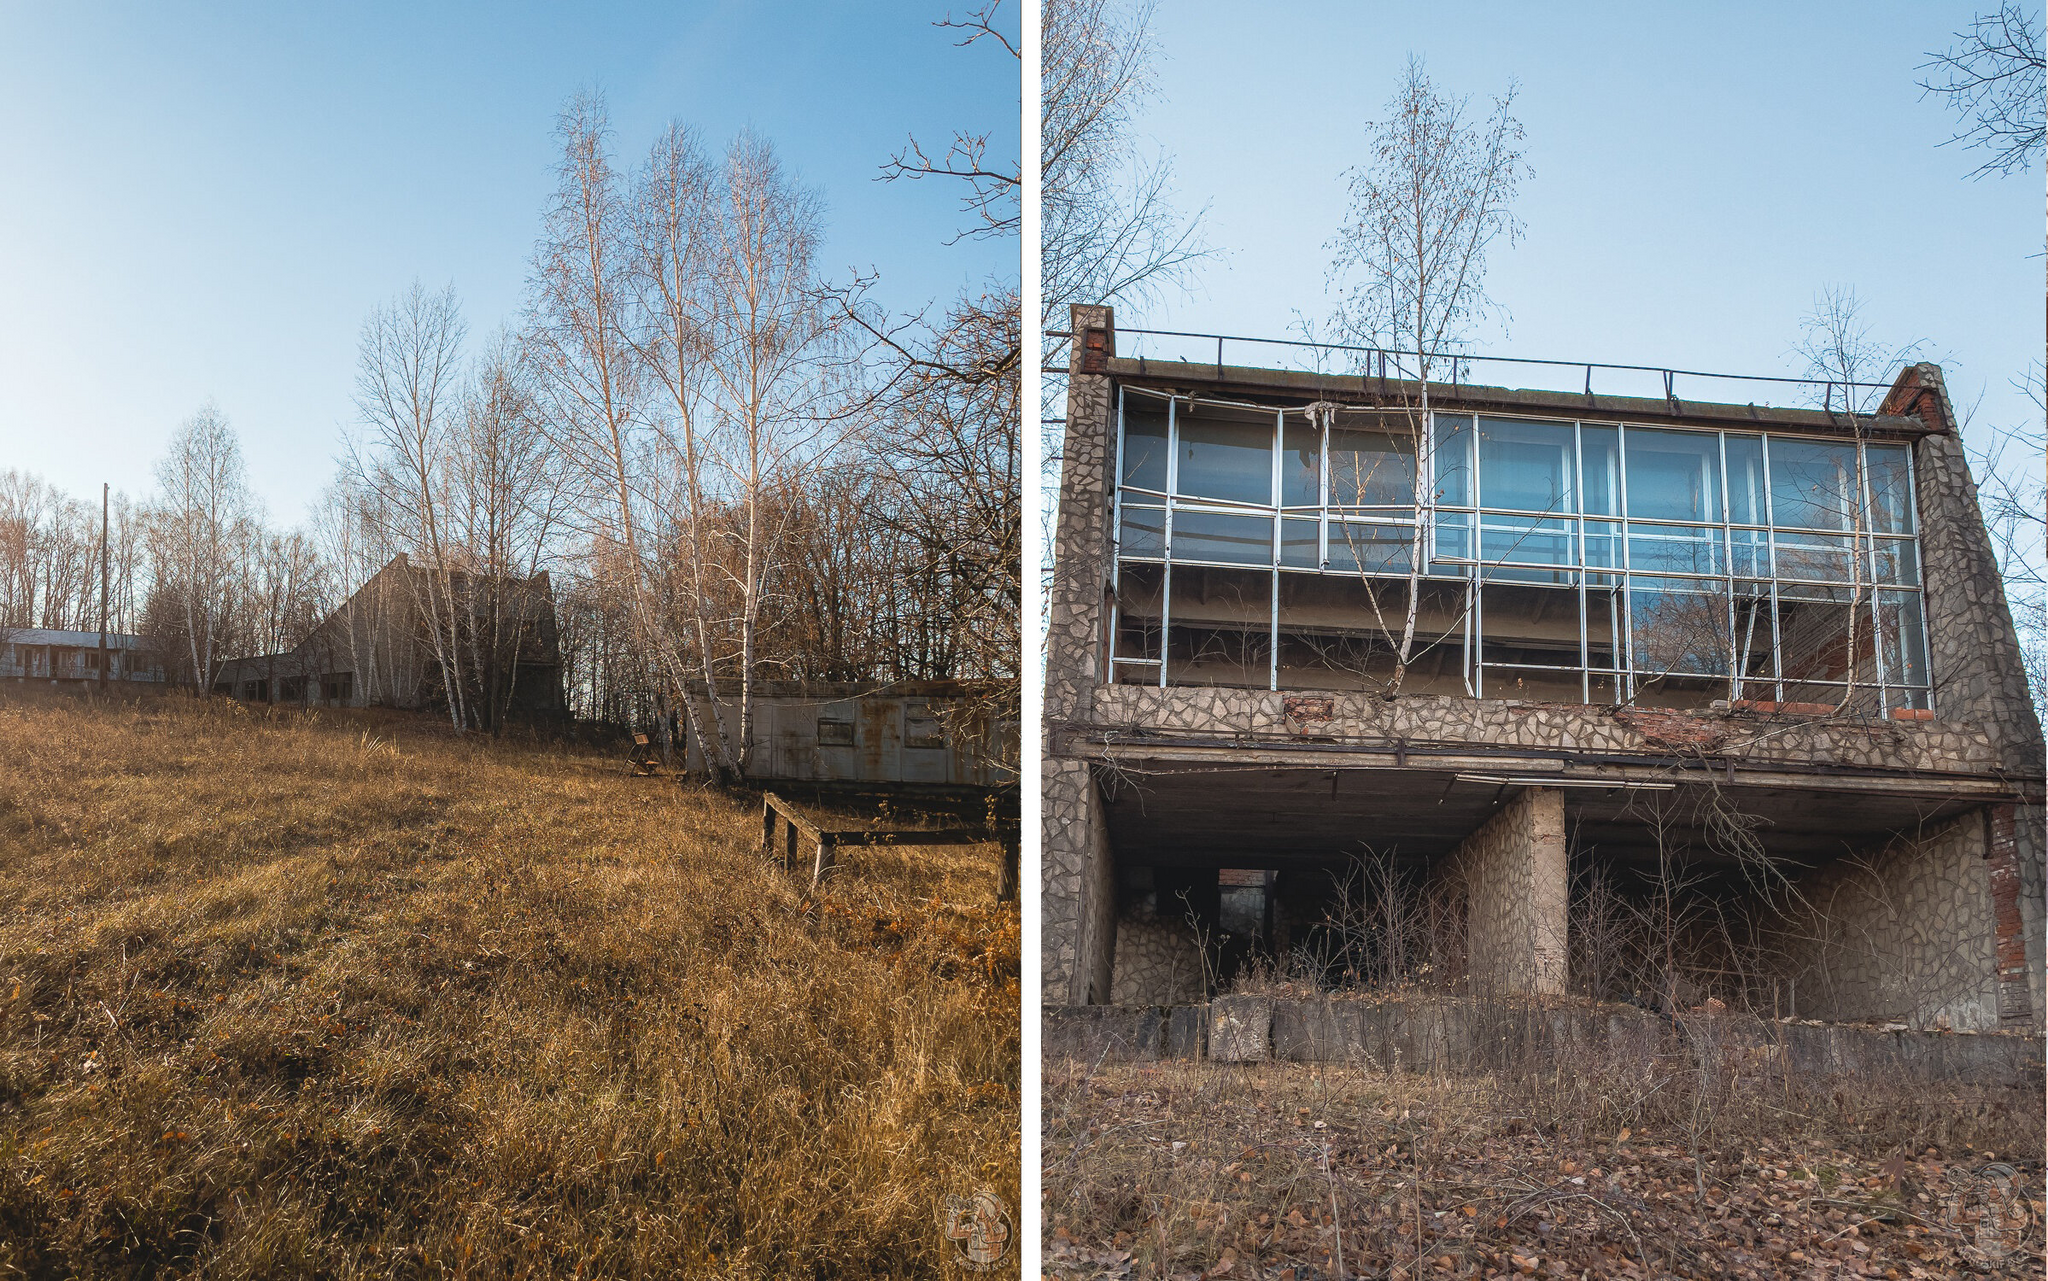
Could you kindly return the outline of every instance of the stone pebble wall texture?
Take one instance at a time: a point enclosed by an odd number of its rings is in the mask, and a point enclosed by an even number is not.
[[[1942,720],[1970,722],[1988,730],[2000,767],[2011,777],[2039,782],[2048,763],[2041,725],[2029,697],[2021,651],[1962,442],[1953,430],[1957,421],[1938,366],[1921,363],[1907,372],[1917,390],[1894,394],[1892,409],[1916,412],[1924,422],[1943,421],[1952,431],[1921,438],[1914,450],[1934,706]],[[2048,1002],[2048,860],[2044,860],[2048,818],[2039,802],[2016,807],[2015,865],[2031,1022],[2040,1028]]]
[[[1555,788],[1531,788],[1520,793],[1445,858],[1434,874],[1463,885],[1466,904],[1468,966],[1473,989],[1482,994],[1562,994],[1567,982],[1568,877],[1562,793]]]
[[[1976,811],[1915,838],[1901,838],[1868,856],[1839,859],[1802,878],[1775,943],[1787,960],[1788,996],[1800,1017],[1837,1021],[1897,1021],[1914,1028],[1985,1031],[2001,1025],[1995,963],[1997,930],[1986,856],[1986,815]]]
[[[1411,695],[1391,700],[1363,693],[1329,695],[1329,718],[1313,727],[1316,737],[1424,745],[1500,746],[1596,754],[1709,755],[1767,768],[1773,761],[1984,773],[1997,768],[1999,755],[1991,737],[1978,726],[1944,722],[1818,721],[1747,713],[1717,716],[1628,709],[1612,713],[1594,706]],[[1124,743],[1146,740],[1150,733],[1298,735],[1303,727],[1287,718],[1285,692],[1224,688],[1167,688],[1120,685],[1099,689],[1093,701],[1097,728]],[[1170,734],[1149,740],[1169,744]]]
[[[1086,763],[1054,757],[1051,736],[1060,724],[1091,719],[1093,697],[1102,676],[1096,667],[1102,594],[1109,564],[1109,435],[1111,384],[1106,376],[1075,372],[1068,379],[1068,426],[1062,454],[1061,490],[1054,541],[1054,579],[1049,593],[1044,716],[1044,772],[1041,863],[1042,975],[1045,1000],[1082,1003],[1107,999],[1115,931],[1114,877],[1096,784]],[[1111,323],[1107,307],[1073,306],[1070,329],[1076,336],[1069,368],[1079,371],[1083,366],[1080,335]]]
[[[1126,913],[1116,922],[1113,975],[1110,1002],[1116,1005],[1174,1005],[1201,1001],[1207,995],[1202,955],[1190,927],[1183,921],[1168,920],[1150,914]]]

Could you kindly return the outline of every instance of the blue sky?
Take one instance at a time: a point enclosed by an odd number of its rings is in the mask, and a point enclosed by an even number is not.
[[[899,311],[942,300],[995,272],[1016,273],[1016,245],[944,244],[965,223],[956,192],[941,184],[875,183],[878,167],[911,135],[942,152],[956,128],[990,132],[1014,164],[1019,134],[1019,67],[996,45],[953,48],[957,34],[933,28],[946,0],[923,3],[347,4],[0,4],[0,460],[87,497],[104,481],[140,495],[169,431],[210,396],[239,430],[253,485],[281,524],[302,520],[355,416],[350,400],[358,330],[366,313],[418,277],[432,287],[452,280],[465,302],[474,340],[516,314],[551,175],[555,113],[579,87],[607,92],[622,159],[633,163],[670,118],[696,124],[715,147],[749,124],[766,135],[828,205],[827,264],[837,273],[880,271],[879,300]]]
[[[1344,209],[1343,170],[1363,156],[1362,123],[1380,116],[1410,52],[1422,56],[1440,88],[1484,102],[1515,78],[1533,176],[1517,202],[1527,239],[1493,251],[1489,291],[1513,313],[1508,333],[1482,333],[1479,349],[1495,354],[1765,374],[1801,373],[1789,350],[1823,285],[1851,285],[1863,296],[1874,336],[1897,346],[1921,338],[1944,364],[1959,411],[1982,396],[1978,422],[2014,423],[2034,412],[2007,382],[2043,353],[2043,177],[1965,179],[1983,154],[1942,146],[1954,117],[1918,91],[1916,66],[1970,21],[1971,3],[1439,5],[1296,3],[1259,10],[1209,0],[1162,4],[1153,25],[1163,59],[1159,98],[1139,123],[1140,132],[1174,158],[1183,207],[1207,206],[1208,241],[1224,253],[1202,268],[1193,294],[1119,312],[1119,323],[1258,336],[1290,336],[1294,311],[1324,315],[1325,246]]]

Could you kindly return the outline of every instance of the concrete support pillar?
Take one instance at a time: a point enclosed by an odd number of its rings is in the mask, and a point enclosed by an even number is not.
[[[1463,884],[1466,907],[1468,964],[1474,988],[1481,993],[1563,994],[1568,978],[1567,943],[1568,878],[1562,792],[1554,787],[1523,790],[1469,837],[1448,858],[1439,872]]]
[[[1050,1004],[1077,1005],[1108,1001],[1115,944],[1115,887],[1113,866],[1100,794],[1090,768],[1084,762],[1054,758],[1044,761],[1042,781],[1041,940],[1043,999]]]

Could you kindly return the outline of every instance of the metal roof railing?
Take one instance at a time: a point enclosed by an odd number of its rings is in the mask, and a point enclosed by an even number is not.
[[[1893,384],[1830,379],[1720,373],[1645,365],[1481,355],[1469,352],[1428,353],[1431,382],[1514,387],[1531,390],[1729,404],[1752,404],[1764,408],[1802,408],[1869,415]],[[1281,349],[1280,359],[1238,359],[1241,366],[1335,375],[1407,379],[1415,377],[1426,358],[1415,352],[1343,344],[1117,326],[1117,357],[1221,369],[1230,364],[1228,344]],[[1495,366],[1511,367],[1520,381],[1486,376],[1480,371]],[[1787,398],[1776,402],[1755,396],[1758,387],[1787,389]],[[1048,339],[1071,339],[1071,330],[1047,330]],[[1729,384],[1728,391],[1715,392],[1714,384]],[[1065,373],[1064,367],[1048,367],[1047,373]]]

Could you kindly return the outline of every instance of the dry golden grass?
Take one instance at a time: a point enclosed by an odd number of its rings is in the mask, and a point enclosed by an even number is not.
[[[458,740],[436,724],[391,715],[265,714],[167,699],[108,708],[15,697],[0,710],[0,1276],[919,1276],[947,1270],[935,1209],[943,1195],[985,1187],[1017,1206],[1019,1158],[1018,931],[1014,905],[996,906],[994,848],[855,851],[822,895],[758,858],[759,804],[658,779],[629,779],[618,759],[577,749]]]

